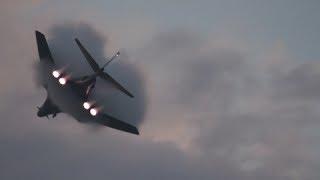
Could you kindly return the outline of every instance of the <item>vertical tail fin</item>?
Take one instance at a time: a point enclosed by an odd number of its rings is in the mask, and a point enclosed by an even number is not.
[[[48,59],[51,62],[53,62],[53,59],[48,45],[45,37],[41,32],[37,31],[35,31],[36,38],[37,42],[38,51],[40,60],[44,59]]]

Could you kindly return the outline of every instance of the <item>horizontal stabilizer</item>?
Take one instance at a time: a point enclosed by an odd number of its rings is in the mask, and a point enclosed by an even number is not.
[[[97,76],[101,78],[110,82],[114,87],[130,97],[133,98],[134,96],[119,83],[111,77],[108,73],[104,72],[103,71],[105,66],[109,64],[115,57],[119,56],[120,53],[118,51],[115,56],[112,57],[110,61],[108,61],[101,69],[99,66],[90,54],[84,47],[77,38],[75,40],[85,58],[95,73],[95,76]]]
[[[81,51],[85,57],[87,61],[90,65],[92,68],[94,72],[98,72],[100,69],[99,65],[97,64],[93,58],[89,53],[83,46],[78,39],[75,39],[75,40]]]
[[[111,77],[108,73],[104,72],[103,72],[99,74],[98,75],[98,76],[112,83],[113,86],[117,89],[121,91],[130,97],[133,98],[134,96],[119,83]]]

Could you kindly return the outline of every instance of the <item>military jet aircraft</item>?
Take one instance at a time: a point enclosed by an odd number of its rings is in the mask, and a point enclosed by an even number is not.
[[[37,117],[47,117],[51,114],[53,118],[59,113],[63,112],[69,114],[80,122],[87,123],[94,123],[99,124],[123,131],[138,135],[139,133],[138,129],[134,126],[129,124],[103,112],[102,113],[103,108],[97,104],[95,100],[90,100],[90,95],[95,86],[97,77],[107,81],[114,87],[130,97],[135,97],[107,73],[103,69],[113,60],[121,54],[118,52],[104,65],[101,68],[80,42],[78,39],[75,39],[76,44],[79,46],[80,50],[94,72],[90,75],[85,75],[81,77],[72,78],[69,72],[69,75],[64,68],[58,68],[53,58],[45,37],[41,32],[35,30],[35,33],[40,61],[45,68],[45,73],[41,74],[46,77],[43,85],[47,93],[47,97],[42,106],[38,108]]]

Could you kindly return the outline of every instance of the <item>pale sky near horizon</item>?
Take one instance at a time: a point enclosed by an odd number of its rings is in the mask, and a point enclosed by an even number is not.
[[[226,1],[220,0],[212,1],[208,0],[194,1],[146,1],[142,0],[130,1],[126,0],[120,1],[50,1],[39,0],[34,2],[35,5],[30,5],[28,10],[22,12],[28,16],[24,17],[35,27],[42,26],[31,19],[36,19],[39,14],[51,15],[48,19],[53,19],[57,22],[67,20],[89,21],[96,26],[102,27],[113,28],[113,26],[126,26],[123,24],[128,23],[133,26],[143,26],[138,28],[144,29],[143,25],[155,27],[157,31],[164,31],[176,28],[186,28],[199,33],[204,33],[205,36],[209,36],[214,33],[220,34],[221,33],[228,35],[242,38],[251,43],[265,48],[272,45],[275,41],[283,41],[296,57],[307,60],[316,60],[319,56],[318,46],[320,46],[318,33],[320,29],[320,23],[316,20],[320,17],[319,6],[319,2],[315,0],[309,0],[306,2],[297,0],[285,1],[278,1],[232,0]],[[134,24],[137,21],[142,24]],[[130,28],[126,29],[129,33]]]

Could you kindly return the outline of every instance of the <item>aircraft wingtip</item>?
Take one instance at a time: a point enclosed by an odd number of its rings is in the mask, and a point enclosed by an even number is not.
[[[132,126],[131,130],[127,131],[128,132],[129,132],[136,135],[140,135],[140,133],[137,127],[133,126]]]
[[[134,133],[136,135],[140,135],[140,133],[137,129]]]
[[[36,30],[35,29],[35,33],[38,35],[43,35],[40,31]]]
[[[37,30],[35,30],[35,33],[36,37],[41,38],[45,38],[45,35],[39,31]]]

